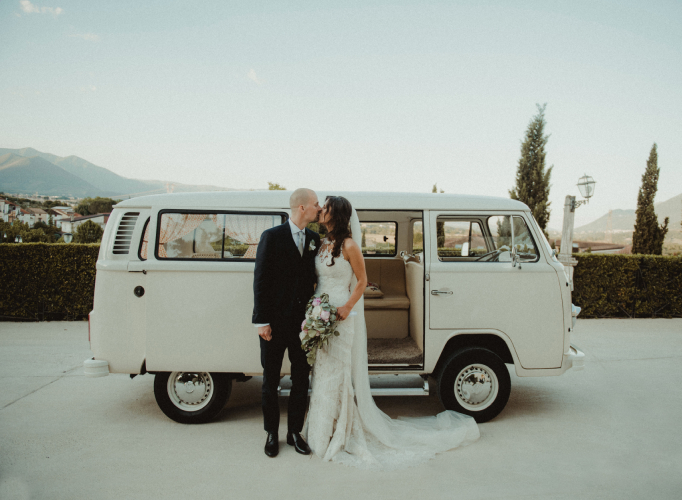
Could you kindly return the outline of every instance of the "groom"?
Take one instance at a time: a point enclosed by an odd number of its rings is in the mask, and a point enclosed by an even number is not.
[[[307,303],[313,294],[316,279],[314,259],[321,240],[318,234],[306,228],[308,223],[317,221],[322,208],[314,191],[302,188],[294,191],[290,198],[291,218],[283,224],[263,232],[257,248],[254,278],[254,306],[252,322],[258,329],[263,370],[262,403],[266,435],[265,454],[270,457],[277,456],[279,449],[278,437],[279,419],[278,387],[284,351],[288,350],[291,367],[292,386],[289,400],[287,444],[294,446],[296,452],[307,455],[312,452],[301,436],[308,401],[309,375],[310,368],[299,337]]]

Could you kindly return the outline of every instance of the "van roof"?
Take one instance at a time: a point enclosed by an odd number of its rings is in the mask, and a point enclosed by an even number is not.
[[[423,209],[444,210],[478,210],[495,211],[502,210],[529,211],[528,207],[523,202],[500,197],[439,193],[379,192],[338,192],[316,191],[321,203],[327,195],[345,196],[357,210],[419,210]],[[204,209],[253,209],[257,208],[278,209],[288,209],[291,191],[223,191],[161,194],[132,198],[119,203],[114,207],[121,208]]]

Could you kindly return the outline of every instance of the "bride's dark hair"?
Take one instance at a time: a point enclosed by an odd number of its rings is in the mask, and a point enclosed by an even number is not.
[[[328,238],[333,241],[332,258],[330,267],[334,265],[334,259],[340,256],[341,248],[345,239],[351,237],[350,225],[350,220],[352,212],[352,207],[350,203],[346,198],[339,196],[328,196],[325,201],[325,205],[328,211],[332,228],[327,234]]]

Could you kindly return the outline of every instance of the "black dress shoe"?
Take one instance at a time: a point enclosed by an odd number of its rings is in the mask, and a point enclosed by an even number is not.
[[[311,449],[299,433],[295,432],[287,432],[287,444],[293,446],[298,453],[305,455],[311,454]]]
[[[269,457],[273,457],[277,456],[279,451],[278,434],[274,433],[268,433],[264,450],[265,454]]]

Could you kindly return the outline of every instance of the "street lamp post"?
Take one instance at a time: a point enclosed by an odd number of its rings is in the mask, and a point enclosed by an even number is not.
[[[572,292],[573,290],[573,273],[577,260],[572,257],[574,222],[574,216],[576,208],[586,203],[589,203],[589,199],[593,196],[596,182],[591,176],[585,175],[579,179],[578,185],[581,195],[586,199],[577,201],[575,196],[567,195],[565,199],[563,225],[560,252],[557,259],[565,266],[565,270],[570,286]]]

